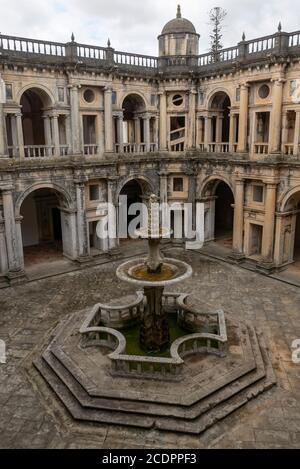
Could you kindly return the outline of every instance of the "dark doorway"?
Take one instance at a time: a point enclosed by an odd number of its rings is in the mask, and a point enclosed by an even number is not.
[[[61,216],[60,211],[57,207],[53,207],[52,210],[53,233],[53,237],[54,241],[59,242],[63,241],[62,240],[62,235],[61,220]]]
[[[120,193],[120,195],[126,195],[127,197],[127,203],[126,208],[122,208],[121,206],[123,202],[121,202],[120,209],[121,211],[121,209],[125,211],[126,209],[127,217],[127,229],[130,223],[135,217],[139,215],[138,213],[135,215],[130,215],[129,216],[128,211],[131,205],[135,203],[142,203],[142,190],[141,186],[137,180],[132,180],[125,184]],[[127,230],[127,235],[128,235],[128,231]],[[136,227],[139,228],[139,226]]]
[[[216,195],[215,212],[215,238],[216,240],[220,239],[225,241],[227,245],[228,244],[232,245],[233,221],[233,215],[234,211],[232,205],[234,204],[234,200],[232,192],[229,186],[225,182],[220,182],[217,187],[215,194]]]

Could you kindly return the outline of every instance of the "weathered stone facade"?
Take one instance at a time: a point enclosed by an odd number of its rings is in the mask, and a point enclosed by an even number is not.
[[[55,232],[60,230],[64,255],[76,262],[85,262],[102,252],[114,250],[119,242],[112,239],[101,243],[94,238],[94,224],[106,214],[96,210],[99,202],[112,201],[117,207],[119,194],[127,183],[136,181],[141,197],[151,192],[159,194],[162,201],[205,201],[205,233],[207,242],[215,238],[216,222],[220,212],[228,214],[217,223],[226,231],[230,224],[230,209],[234,207],[232,219],[232,256],[238,260],[249,258],[266,272],[293,263],[296,248],[300,245],[300,220],[298,215],[300,196],[300,32],[286,33],[279,28],[274,35],[249,41],[244,38],[237,46],[222,50],[217,58],[208,54],[198,55],[199,36],[190,22],[182,18],[179,10],[176,18],[167,24],[159,37],[159,58],[115,51],[110,44],[105,48],[78,44],[74,38],[66,44],[5,36],[0,35],[0,274],[12,280],[24,275],[23,247],[57,239]]]

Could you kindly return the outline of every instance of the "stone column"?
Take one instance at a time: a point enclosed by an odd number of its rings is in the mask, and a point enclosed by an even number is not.
[[[5,226],[6,244],[7,248],[8,266],[8,276],[13,279],[13,278],[18,277],[24,275],[24,264],[22,246],[20,242],[20,232],[20,223],[19,226],[19,231],[18,229],[15,216],[13,198],[13,188],[10,186],[2,188],[3,209]]]
[[[116,178],[109,178],[107,182],[107,191],[108,213],[109,222],[108,225],[108,244],[109,250],[113,250],[117,247],[118,243],[117,234],[117,216],[116,209],[114,201],[114,197],[116,188]]]
[[[202,138],[203,134],[204,124],[203,118],[202,116],[198,116],[197,119],[196,137],[196,147],[199,148],[200,144],[203,143]]]
[[[6,128],[5,123],[5,119],[4,108],[3,103],[0,102],[0,158],[3,158],[9,156],[7,155],[6,140],[5,130]]]
[[[20,158],[24,158],[25,155],[24,150],[24,140],[23,136],[22,119],[22,114],[20,113],[18,113],[15,115],[16,119],[16,123],[17,135],[19,151],[19,156]]]
[[[134,120],[134,126],[135,142],[137,149],[138,152],[139,150],[139,146],[141,142],[140,122],[140,118],[139,117],[135,117]]]
[[[0,211],[0,273],[4,274],[7,273],[8,269],[7,254],[6,244],[5,235],[5,228],[4,219],[2,216],[2,211]]]
[[[244,222],[244,181],[243,179],[236,180],[235,189],[234,215],[233,230],[233,256],[238,259],[244,257],[243,252],[243,244]]]
[[[222,134],[223,120],[223,116],[219,115],[218,115],[216,119],[216,143],[221,143],[222,141]]]
[[[231,112],[230,115],[230,120],[229,139],[229,150],[230,152],[234,152],[235,134],[236,116],[236,115]]]
[[[72,153],[71,152],[72,146],[72,139],[71,132],[72,134],[71,127],[71,115],[69,114],[70,115],[66,115],[66,142],[68,146],[68,154]]]
[[[168,212],[168,205],[167,207],[168,201],[168,174],[170,174],[166,171],[162,171],[159,173],[160,177],[160,202],[162,205],[162,226],[166,228],[171,228],[169,227]]]
[[[209,150],[209,143],[211,143],[212,127],[212,122],[211,124],[212,117],[210,116],[206,116],[205,119],[205,125],[204,142],[205,148],[208,152]]]
[[[160,93],[160,150],[162,151],[166,151],[167,149],[167,97],[166,92],[162,92],[164,93]]]
[[[264,264],[272,263],[273,257],[274,238],[275,224],[276,193],[277,189],[277,183],[267,183],[265,193],[265,212],[263,233],[262,248],[262,256]]]
[[[191,90],[189,96],[189,104],[188,121],[186,126],[187,132],[187,148],[190,149],[195,149],[196,143],[196,99],[197,91],[195,90]]]
[[[144,142],[146,145],[146,152],[149,152],[150,150],[150,118],[149,116],[145,116],[143,117],[144,135]]]
[[[123,134],[123,114],[118,116],[118,136],[119,152],[123,152],[123,145],[124,141]]]
[[[285,150],[285,144],[287,144],[288,136],[288,125],[287,112],[284,112],[282,118],[282,151],[284,154]]]
[[[282,108],[283,86],[284,80],[280,79],[274,81],[273,96],[273,104],[271,117],[270,134],[270,143],[271,153],[280,153],[281,147],[281,130],[282,112]]]
[[[104,89],[104,108],[105,130],[105,151],[108,152],[113,152],[114,150],[113,137],[113,125],[112,102],[112,89],[108,87]]]
[[[79,262],[83,262],[89,260],[90,248],[89,246],[88,231],[85,206],[85,185],[83,181],[75,181],[76,189],[76,193],[77,225],[77,244],[78,258]]]
[[[52,144],[51,124],[51,123],[49,115],[45,115],[44,117],[43,115],[44,123],[45,143],[47,146],[51,146]]]
[[[297,156],[299,155],[299,151],[300,133],[300,110],[297,110],[296,113],[295,127],[294,138],[294,144],[293,153],[296,157]]]
[[[60,156],[60,152],[59,135],[58,120],[58,116],[57,114],[53,114],[52,119],[51,117],[52,132],[54,148],[54,155],[56,156]]]
[[[78,93],[79,85],[72,85],[70,89],[70,96],[71,118],[71,125],[72,149],[72,153],[76,155],[81,153],[81,138],[80,131],[79,108],[79,98]]]
[[[247,142],[248,120],[248,111],[249,95],[248,91],[249,85],[245,84],[241,85],[240,99],[240,103],[239,124],[238,147],[238,152],[247,152]]]

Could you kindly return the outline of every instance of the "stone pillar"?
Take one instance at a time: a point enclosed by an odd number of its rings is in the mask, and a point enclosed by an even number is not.
[[[218,115],[216,119],[216,143],[221,143],[222,141],[222,134],[223,120],[223,116],[219,115]]]
[[[18,113],[15,115],[16,119],[16,123],[17,135],[19,151],[19,156],[20,158],[24,158],[25,155],[24,150],[24,140],[23,136],[22,119],[22,114],[20,113]]]
[[[297,156],[299,155],[299,151],[300,133],[300,110],[297,110],[296,113],[295,127],[294,138],[294,142],[293,153],[296,157]]]
[[[108,87],[104,89],[104,108],[105,130],[105,151],[108,152],[113,152],[114,150],[113,137],[113,126],[112,103],[112,89]]]
[[[76,155],[81,153],[81,140],[80,129],[79,110],[79,106],[78,85],[72,85],[70,89],[70,97],[71,119],[71,125],[72,149],[72,153]]]
[[[212,121],[211,123],[212,117],[210,116],[206,116],[205,119],[205,125],[204,142],[205,148],[208,152],[209,148],[209,143],[211,143],[212,127]]]
[[[168,201],[168,174],[170,174],[166,171],[162,171],[159,173],[160,177],[160,203],[163,204],[162,207],[162,226],[169,229],[168,210],[168,205],[167,207]]]
[[[71,153],[72,145],[72,139],[71,132],[72,134],[71,127],[71,115],[69,114],[70,115],[66,115],[66,142],[68,146],[68,151],[69,155]]]
[[[247,152],[247,144],[248,122],[248,111],[249,95],[248,91],[249,85],[244,84],[241,85],[240,98],[240,103],[239,124],[238,147],[238,152]]]
[[[270,143],[271,153],[280,153],[281,149],[281,133],[282,111],[283,85],[284,80],[280,79],[274,81],[273,94],[273,104],[271,117],[270,134]]]
[[[118,116],[118,136],[119,152],[123,152],[123,145],[124,141],[123,134],[123,114]]]
[[[236,127],[235,129],[236,121],[236,115],[231,112],[230,115],[230,120],[229,139],[229,150],[230,152],[234,152],[235,134]]]
[[[196,147],[199,148],[200,144],[203,143],[202,139],[204,127],[204,123],[203,118],[202,116],[198,116],[197,119],[196,137]]]
[[[149,152],[150,150],[150,118],[149,116],[145,116],[143,117],[144,135],[144,142],[146,145],[146,152]]]
[[[135,117],[134,120],[134,126],[135,142],[137,147],[137,151],[139,150],[139,146],[141,142],[140,122],[140,118],[139,117]]]
[[[7,254],[6,244],[5,235],[5,228],[4,219],[2,216],[2,211],[0,211],[0,273],[4,274],[7,273],[8,269]]]
[[[52,132],[54,148],[54,155],[56,156],[60,156],[60,152],[59,135],[58,120],[58,116],[57,114],[53,114],[52,119],[51,117]]]
[[[3,209],[5,226],[6,244],[7,248],[8,266],[8,276],[12,279],[24,275],[24,263],[23,256],[22,243],[20,243],[20,222],[17,228],[17,226],[14,209],[13,196],[12,192],[13,188],[10,186],[2,188]]]
[[[52,144],[51,124],[51,123],[49,115],[45,115],[44,117],[43,115],[44,123],[44,129],[45,139],[45,143],[47,146],[51,146]]]
[[[162,151],[166,151],[167,149],[167,97],[166,92],[162,92],[164,93],[160,93],[160,150]]]
[[[268,264],[272,263],[273,257],[274,238],[275,224],[276,193],[277,189],[277,183],[267,183],[265,193],[265,212],[263,233],[262,248],[262,256],[264,264]]]
[[[3,103],[0,102],[0,158],[3,158],[9,156],[7,155],[6,140],[5,130],[6,128],[5,123],[5,119],[4,108]]]
[[[243,244],[244,222],[244,181],[243,179],[236,180],[235,189],[234,215],[233,230],[233,256],[238,259],[244,257],[243,252]]]
[[[186,126],[187,132],[187,148],[190,149],[195,149],[196,145],[196,101],[197,91],[195,90],[191,90],[189,96],[189,104],[188,121]]]
[[[76,194],[77,226],[77,244],[78,258],[79,262],[83,262],[89,260],[89,256],[90,252],[89,249],[88,228],[87,223],[85,205],[85,185],[83,181],[75,181],[76,189]]]
[[[107,192],[108,212],[108,216],[109,220],[108,227],[108,244],[109,250],[113,250],[117,247],[118,243],[117,234],[117,217],[116,208],[114,202],[114,198],[116,187],[116,178],[109,178],[107,182]]]
[[[284,112],[282,116],[282,150],[283,154],[285,151],[285,144],[289,143],[288,142],[288,125],[287,112]]]

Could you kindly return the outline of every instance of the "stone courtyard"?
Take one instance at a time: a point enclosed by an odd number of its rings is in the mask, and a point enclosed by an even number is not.
[[[7,342],[7,364],[0,364],[0,448],[7,448],[208,448],[298,448],[300,443],[300,365],[293,364],[291,358],[291,342],[300,337],[300,290],[296,287],[204,256],[197,252],[184,252],[180,249],[168,248],[167,254],[190,263],[194,272],[193,277],[170,289],[192,294],[194,298],[207,303],[214,309],[222,308],[241,321],[248,321],[263,332],[277,380],[277,385],[198,436],[177,433],[129,428],[125,426],[84,424],[73,421],[63,406],[48,387],[32,365],[33,360],[51,339],[54,329],[61,320],[65,319],[74,311],[79,311],[98,302],[105,302],[131,293],[135,290],[117,279],[115,271],[119,261],[109,263],[30,283],[16,287],[1,290],[0,305],[0,338]]]

